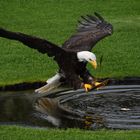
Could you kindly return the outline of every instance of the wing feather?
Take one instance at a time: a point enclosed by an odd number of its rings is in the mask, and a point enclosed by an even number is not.
[[[107,36],[111,35],[113,32],[113,27],[110,23],[106,22],[102,16],[97,13],[94,14],[96,15],[88,15],[85,17],[86,16],[81,16],[81,20],[78,21],[79,25],[78,24],[77,32],[73,35],[67,40],[66,40],[62,46],[64,48],[70,49],[77,52],[78,51],[91,51],[92,47],[99,41]]]
[[[8,38],[9,39],[16,40],[21,42],[27,46],[31,48],[35,49],[42,53],[47,53],[48,55],[48,56],[52,57],[50,56],[54,56],[57,57],[55,56],[62,54],[60,53],[64,52],[64,49],[63,49],[52,43],[44,39],[42,39],[32,36],[18,32],[13,32],[6,30],[2,28],[0,28],[0,37]]]

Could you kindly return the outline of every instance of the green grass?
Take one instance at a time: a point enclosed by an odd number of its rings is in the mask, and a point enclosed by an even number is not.
[[[121,131],[123,130],[115,131],[111,130],[107,131],[106,130],[94,131],[87,131],[76,129],[69,129],[65,130],[55,129],[42,129],[30,128],[15,126],[0,126],[0,139],[3,140],[139,140],[140,132],[139,130],[127,131]]]
[[[95,49],[93,49],[99,61],[100,56],[104,54],[103,64],[101,69],[99,68],[95,71],[91,70],[94,75],[99,78],[104,77],[114,77],[119,78],[129,76],[140,76],[140,51],[139,47],[140,41],[140,0],[119,0],[115,1],[111,0],[85,0],[41,0],[0,0],[0,27],[2,27],[14,31],[18,31],[33,35],[40,37],[45,38],[60,45],[71,35],[74,33],[77,22],[81,15],[91,14],[95,11],[99,12],[107,20],[113,24],[114,28],[114,32],[113,36],[109,37],[98,43]],[[23,82],[44,81],[53,75],[57,70],[57,64],[51,59],[46,56],[48,55],[43,55],[32,49],[26,47],[18,42],[8,40],[0,38],[0,85],[14,84]],[[89,66],[90,70],[92,68]]]

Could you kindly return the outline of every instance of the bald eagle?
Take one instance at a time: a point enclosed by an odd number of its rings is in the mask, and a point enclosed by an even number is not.
[[[53,57],[54,59],[57,63],[59,67],[59,71],[56,75],[51,78],[47,80],[47,85],[44,86],[36,90],[36,92],[44,92],[48,91],[53,88],[56,87],[65,82],[66,83],[70,86],[76,89],[83,87],[87,90],[86,91],[90,88],[93,81],[93,77],[92,76],[89,72],[86,67],[88,61],[96,70],[97,65],[96,58],[95,54],[91,52],[93,46],[100,40],[107,36],[111,35],[113,32],[113,26],[109,23],[104,20],[98,13],[94,13],[96,14],[94,16],[90,15],[88,15],[85,17],[81,16],[82,20],[79,21],[79,26],[78,24],[77,32],[73,35],[67,40],[64,43],[61,47],[45,39],[43,39],[25,34],[24,33],[16,32],[9,31],[2,28],[0,28],[0,37],[7,38],[7,39],[16,40],[31,48],[36,49],[41,53],[45,54],[46,52],[49,57]]]

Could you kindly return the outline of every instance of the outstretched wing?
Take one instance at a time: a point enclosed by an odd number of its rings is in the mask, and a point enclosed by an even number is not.
[[[62,47],[64,48],[71,49],[77,51],[91,51],[92,47],[99,41],[105,37],[111,35],[113,32],[113,26],[109,23],[104,20],[98,13],[95,13],[95,16],[88,15],[85,17],[81,16],[82,20],[80,21],[77,29],[77,33],[74,35],[73,35],[66,41],[65,42]]]
[[[0,37],[7,38],[7,39],[16,40],[21,42],[27,46],[31,48],[36,49],[40,52],[43,53],[47,53],[49,57],[50,56],[51,58],[51,56],[55,56],[55,57],[59,55],[64,52],[64,49],[63,49],[52,43],[44,39],[42,39],[32,36],[17,32],[14,32],[8,31],[2,28],[0,28]]]

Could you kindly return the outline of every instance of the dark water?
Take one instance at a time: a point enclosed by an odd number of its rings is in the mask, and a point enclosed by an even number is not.
[[[97,129],[95,128],[124,129],[140,129],[140,85],[122,85],[120,86],[107,86],[99,90],[95,90],[88,93],[86,93],[82,90],[72,91],[74,90],[64,91],[57,91],[50,94],[45,95],[41,95],[36,94],[32,91],[4,92],[0,92],[0,124],[19,124],[33,126],[42,126],[49,127],[53,126],[62,127],[75,127]],[[36,108],[40,108],[37,111]]]

